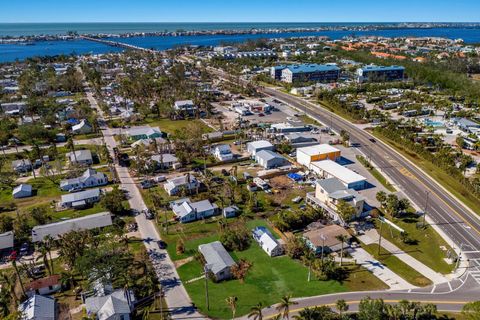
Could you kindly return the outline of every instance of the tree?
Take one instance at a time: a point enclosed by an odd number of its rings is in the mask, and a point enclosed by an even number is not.
[[[22,278],[19,270],[15,259],[11,259],[11,262],[12,266],[14,269],[18,280],[22,291],[23,297],[26,297],[26,293]]]
[[[343,257],[344,245],[348,238],[346,235],[341,235],[343,234],[336,236],[336,239],[341,242],[341,246],[340,261],[340,266],[342,266],[343,262]]]
[[[258,304],[252,307],[250,313],[248,314],[248,318],[253,318],[253,320],[261,320],[263,319],[263,315],[262,311],[263,307],[263,303],[261,302],[258,303]]]
[[[294,316],[294,319],[299,320],[320,320],[318,319],[325,320],[332,320],[336,319],[336,316],[330,308],[326,306],[317,306],[315,307],[302,309],[297,316]]]
[[[355,208],[345,201],[344,200],[340,200],[337,205],[337,212],[342,219],[346,222],[350,221],[355,215],[356,213]]]
[[[467,319],[472,320],[479,320],[480,318],[480,301],[476,301],[474,302],[470,302],[464,305],[462,309],[462,313]]]
[[[236,309],[237,305],[237,300],[239,299],[235,296],[229,296],[226,300],[227,305],[229,306],[232,312],[232,320],[235,318]]]
[[[40,207],[35,207],[30,210],[29,214],[30,216],[34,221],[36,225],[43,225],[47,223],[50,219],[47,210],[44,206]]]
[[[385,204],[387,196],[385,192],[383,191],[379,191],[378,193],[377,191],[376,198],[378,202],[379,202],[382,207],[383,207],[384,203]]]
[[[283,317],[289,319],[290,308],[293,304],[294,305],[298,304],[298,302],[292,300],[290,295],[287,295],[282,297],[280,302],[278,306],[276,308],[277,311],[281,313]]]
[[[239,280],[243,283],[248,271],[252,265],[252,263],[243,258],[241,258],[238,262],[231,267],[231,272],[234,277]]]
[[[358,318],[360,320],[383,320],[385,316],[386,312],[386,305],[382,299],[372,299],[369,297],[361,300],[359,305]]]
[[[336,301],[336,307],[340,315],[341,318],[343,314],[344,313],[348,311],[349,307],[345,300],[343,299],[341,299]]]
[[[176,246],[176,251],[177,255],[180,255],[184,253],[185,251],[185,247],[184,242],[182,238],[181,238],[177,241]]]
[[[112,191],[109,192],[105,194],[102,198],[100,202],[101,205],[108,210],[113,214],[122,214],[126,209],[124,203],[126,199],[125,193],[124,193],[117,185],[113,187]]]
[[[305,255],[307,249],[304,241],[302,237],[292,236],[287,239],[287,241],[285,245],[285,251],[288,256],[293,259],[299,259],[303,256]]]

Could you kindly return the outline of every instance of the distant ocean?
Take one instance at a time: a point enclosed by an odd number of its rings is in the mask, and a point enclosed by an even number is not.
[[[313,32],[294,32],[255,34],[223,35],[169,36],[118,38],[113,39],[115,40],[147,48],[162,50],[181,45],[201,45],[210,46],[225,43],[241,42],[249,39],[298,37],[305,36],[327,36],[334,40],[353,35],[358,36],[377,36],[392,37],[413,36],[424,37],[422,36],[442,37],[454,39],[461,38],[467,43],[480,43],[480,28],[405,28],[403,29],[390,29],[367,31],[347,31],[341,30]],[[347,25],[343,23],[332,24],[322,23],[188,23],[76,23],[74,24],[0,24],[0,36],[5,35],[15,36],[24,35],[57,34],[64,34],[69,31],[76,31],[80,33],[112,33],[170,31],[185,30],[220,30],[225,29],[234,30],[289,28],[310,28],[337,25]],[[32,45],[0,44],[0,62],[6,62],[25,59],[29,57],[49,55],[70,54],[85,54],[90,53],[95,54],[121,51],[122,49],[111,47],[105,45],[84,40],[77,40],[73,41],[40,41]],[[361,24],[350,23],[351,26],[368,25],[367,23]]]

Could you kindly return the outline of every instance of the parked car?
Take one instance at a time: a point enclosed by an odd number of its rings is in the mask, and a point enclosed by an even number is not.
[[[143,209],[144,216],[145,214],[146,219],[151,220],[152,220],[156,217],[155,216],[154,212],[150,209],[145,209],[144,211]]]
[[[158,240],[157,242],[159,249],[166,249],[167,247],[166,241],[165,243],[163,240]]]
[[[25,255],[29,253],[30,248],[29,244],[25,242],[25,243],[22,244],[20,248],[19,253],[21,256]]]
[[[149,180],[145,180],[141,181],[140,185],[142,189],[148,189],[153,187],[157,184],[156,183],[153,179],[147,179]]]

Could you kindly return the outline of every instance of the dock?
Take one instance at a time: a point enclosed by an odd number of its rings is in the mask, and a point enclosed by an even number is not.
[[[80,38],[86,40],[104,44],[110,46],[114,47],[118,47],[126,49],[143,51],[145,52],[152,53],[156,53],[160,51],[158,51],[153,49],[149,49],[142,47],[137,46],[121,42],[109,40],[98,38],[86,36],[80,36]]]

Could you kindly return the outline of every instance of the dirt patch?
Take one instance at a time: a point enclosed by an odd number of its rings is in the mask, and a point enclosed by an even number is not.
[[[194,260],[194,258],[192,255],[191,257],[187,257],[187,258],[174,261],[174,264],[176,268],[178,268],[185,264],[186,264]]]

